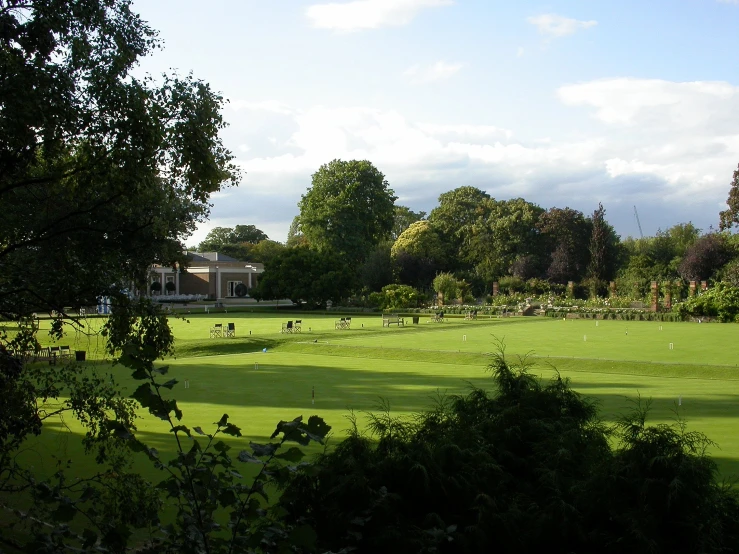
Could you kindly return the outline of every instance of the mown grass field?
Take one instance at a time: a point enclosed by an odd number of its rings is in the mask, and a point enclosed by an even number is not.
[[[450,319],[443,323],[432,323],[422,316],[419,325],[382,328],[380,315],[353,317],[351,330],[334,330],[335,316],[279,313],[263,314],[190,314],[187,320],[171,320],[177,340],[177,357],[167,361],[171,374],[181,382],[172,392],[184,412],[183,424],[207,428],[226,412],[246,436],[233,444],[237,448],[252,439],[265,440],[280,419],[319,414],[333,427],[334,440],[339,440],[348,425],[345,416],[352,410],[359,414],[375,409],[383,397],[396,415],[407,415],[430,406],[436,395],[462,393],[471,386],[493,387],[486,367],[497,340],[504,341],[508,357],[529,355],[533,373],[549,379],[555,368],[571,379],[575,389],[599,402],[603,419],[610,422],[639,396],[652,399],[651,422],[670,422],[677,412],[688,421],[689,429],[702,431],[718,445],[711,451],[725,477],[739,476],[739,441],[735,435],[739,421],[739,360],[736,349],[739,327],[733,325],[605,321],[522,318],[476,320]],[[68,420],[68,430],[43,434],[23,455],[51,471],[55,455],[84,467],[93,463],[82,455],[73,434],[80,428]],[[175,445],[165,423],[147,416],[139,422],[139,436],[167,456]],[[103,340],[95,335],[78,334],[68,340],[90,356],[103,356]],[[215,323],[236,322],[237,338],[209,338],[209,328]],[[101,371],[111,371],[129,392],[137,386],[124,368],[98,365]],[[282,322],[302,318],[302,334],[280,334]],[[144,471],[156,479],[157,472],[142,460]],[[89,321],[93,330],[101,321],[93,319]],[[187,378],[190,388],[181,385]]]

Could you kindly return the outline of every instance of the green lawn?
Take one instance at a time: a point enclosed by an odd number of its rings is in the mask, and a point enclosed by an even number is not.
[[[175,387],[173,392],[185,414],[184,424],[206,428],[225,412],[251,439],[268,437],[279,420],[318,413],[333,426],[336,439],[343,435],[349,410],[360,412],[375,409],[380,398],[387,399],[396,415],[405,415],[430,405],[435,395],[464,392],[471,385],[489,387],[492,382],[485,369],[497,338],[505,341],[507,356],[532,354],[533,372],[549,378],[554,367],[571,379],[577,390],[599,401],[604,419],[611,420],[638,396],[653,399],[652,418],[654,422],[671,420],[681,397],[679,412],[689,423],[689,429],[702,431],[720,446],[712,451],[725,475],[739,475],[739,443],[734,436],[739,417],[739,358],[734,351],[739,328],[733,325],[605,321],[520,318],[467,321],[453,318],[443,323],[432,323],[422,316],[420,324],[382,329],[380,316],[353,316],[351,330],[334,330],[335,316],[300,314],[247,314],[195,314],[172,322],[177,340],[177,357],[169,361],[171,374],[181,381],[188,378],[191,388]],[[27,453],[47,468],[51,454],[80,458],[79,449],[64,434],[44,433]],[[163,422],[147,417],[140,422],[140,436],[164,453],[172,451],[172,438]],[[103,354],[101,338],[80,334],[69,339],[95,357]],[[236,339],[209,339],[209,328],[215,323],[236,322]],[[302,318],[303,333],[290,335],[280,334],[281,323]],[[137,385],[122,367],[111,370],[129,391]],[[92,328],[101,320],[91,319]],[[310,397],[315,388],[315,405]]]

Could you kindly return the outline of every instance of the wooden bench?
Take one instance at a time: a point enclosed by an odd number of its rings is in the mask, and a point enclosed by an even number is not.
[[[388,327],[392,324],[396,324],[398,326],[404,326],[404,319],[400,317],[395,314],[389,314],[387,315],[383,315],[383,327]]]

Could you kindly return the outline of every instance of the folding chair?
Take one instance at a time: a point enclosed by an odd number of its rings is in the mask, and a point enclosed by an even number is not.
[[[60,357],[63,358],[71,358],[71,353],[70,346],[66,345],[68,346],[60,346]]]
[[[294,325],[293,329],[295,333],[300,333],[302,330],[302,320],[296,320],[294,324]]]
[[[226,331],[226,335],[224,336],[228,337],[235,338],[235,323],[231,322],[229,322]]]
[[[347,317],[345,320],[345,329],[350,329],[351,323],[351,317]]]
[[[346,324],[346,322],[345,318],[341,318],[339,321],[335,322],[335,329],[344,329]]]
[[[282,329],[281,332],[284,333],[292,333],[293,329],[293,321],[288,321],[288,322],[282,325]]]
[[[223,335],[223,325],[219,323],[220,324],[214,324],[214,325],[210,330],[210,336],[211,338],[222,337]]]

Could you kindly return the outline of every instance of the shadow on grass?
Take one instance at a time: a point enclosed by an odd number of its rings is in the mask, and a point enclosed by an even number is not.
[[[265,348],[272,349],[282,342],[279,340],[260,337],[246,337],[215,341],[195,341],[183,342],[176,346],[175,357],[205,357],[209,356],[259,352]]]
[[[449,374],[446,368],[438,373],[402,371],[402,364],[383,364],[389,368],[385,371],[366,369],[348,369],[310,365],[293,366],[273,363],[267,357],[253,360],[245,360],[243,365],[218,367],[200,365],[196,363],[176,364],[169,373],[178,380],[189,379],[190,388],[176,387],[172,395],[180,401],[230,406],[295,409],[302,410],[309,406],[314,388],[317,401],[314,409],[357,409],[364,410],[374,408],[379,397],[387,398],[393,406],[403,411],[415,411],[429,407],[431,403],[430,397],[438,390],[442,392],[465,393],[471,385],[483,388],[494,387],[493,379],[480,370],[480,377],[470,378]],[[367,365],[379,365],[374,361]]]

